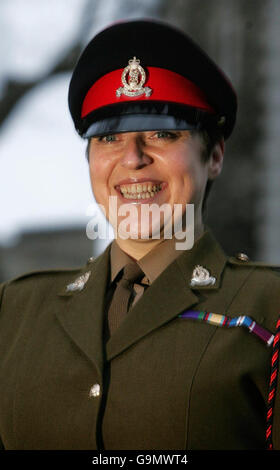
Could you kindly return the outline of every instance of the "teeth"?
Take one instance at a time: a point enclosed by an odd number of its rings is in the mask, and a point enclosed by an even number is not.
[[[123,185],[119,188],[123,196],[128,199],[141,199],[152,198],[156,193],[162,189],[162,184],[156,184],[149,182],[147,183],[138,183],[127,185]]]

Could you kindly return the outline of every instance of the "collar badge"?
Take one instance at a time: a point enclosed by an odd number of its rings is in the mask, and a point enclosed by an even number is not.
[[[66,291],[70,292],[75,291],[81,291],[84,287],[90,276],[91,272],[89,271],[82,275],[77,278],[74,282],[67,285],[66,290]]]
[[[207,286],[214,285],[216,281],[216,278],[210,275],[209,271],[205,268],[203,266],[197,265],[194,269],[192,275],[191,282],[190,280],[190,285],[191,287],[200,286]]]
[[[122,94],[129,97],[133,97],[140,96],[144,94],[147,97],[151,95],[152,89],[148,87],[143,87],[146,80],[146,75],[144,69],[140,65],[140,60],[134,57],[128,62],[129,66],[125,67],[122,73],[121,80],[124,87],[119,87],[116,91],[116,96],[120,97]]]

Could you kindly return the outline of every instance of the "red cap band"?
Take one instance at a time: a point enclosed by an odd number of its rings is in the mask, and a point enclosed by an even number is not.
[[[116,70],[109,73],[97,80],[87,93],[82,106],[81,116],[82,118],[91,112],[97,109],[105,106],[122,102],[137,101],[162,101],[178,103],[204,110],[211,113],[215,112],[212,106],[208,103],[204,92],[197,86],[186,78],[176,73],[169,70],[156,67],[146,67],[147,77],[144,87],[149,87],[152,91],[149,97],[143,95],[135,97],[129,97],[122,94],[119,98],[116,95],[116,90],[122,86],[121,78],[123,69]]]

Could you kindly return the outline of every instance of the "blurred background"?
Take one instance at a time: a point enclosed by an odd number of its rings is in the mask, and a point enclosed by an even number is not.
[[[279,156],[280,142],[280,0],[47,0],[0,0],[0,199],[1,203],[0,224],[0,282],[30,270],[83,265],[89,257],[101,253],[113,234],[109,231],[109,239],[92,241],[87,238],[86,229],[88,222],[99,218],[91,191],[85,154],[85,142],[76,135],[70,117],[67,104],[67,93],[71,72],[81,51],[94,34],[115,20],[141,17],[162,19],[180,27],[193,37],[224,70],[231,79],[238,93],[239,99],[238,121],[234,132],[227,144],[223,174],[213,187],[208,204],[206,221],[228,254],[246,252],[251,258],[280,264],[280,160]]]

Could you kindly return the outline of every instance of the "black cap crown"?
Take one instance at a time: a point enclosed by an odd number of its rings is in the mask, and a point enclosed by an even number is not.
[[[116,23],[102,31],[93,38],[82,53],[74,70],[69,89],[69,107],[76,128],[80,135],[86,137],[115,132],[145,130],[184,128],[219,128],[226,139],[231,133],[235,123],[237,107],[237,100],[235,92],[230,82],[219,68],[197,44],[185,34],[172,26],[152,20],[136,20]],[[133,80],[131,73],[127,68],[129,61],[138,60],[135,66],[136,74],[134,90],[129,80]]]

